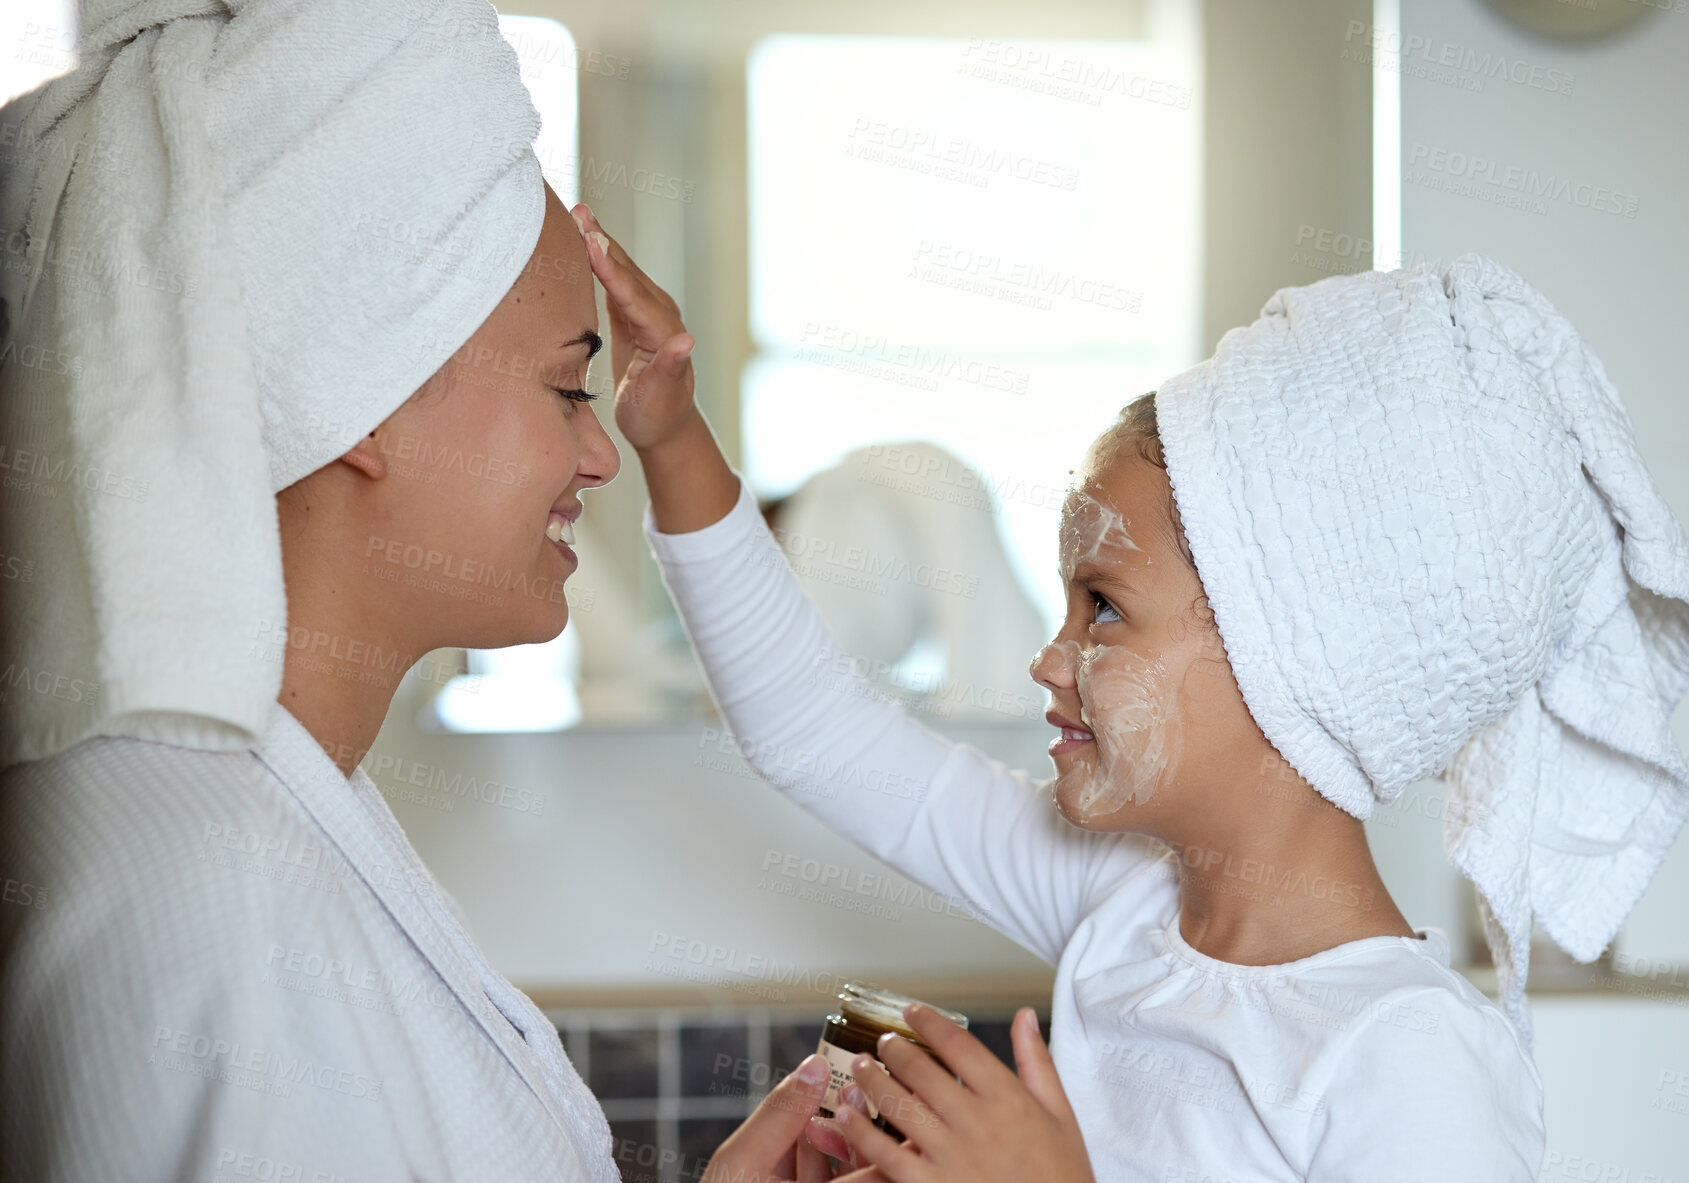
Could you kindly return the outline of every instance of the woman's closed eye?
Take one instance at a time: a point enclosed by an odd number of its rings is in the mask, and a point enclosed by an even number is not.
[[[568,401],[574,403],[581,403],[590,402],[596,399],[599,395],[582,389],[571,389],[555,387],[551,387],[553,391]]]

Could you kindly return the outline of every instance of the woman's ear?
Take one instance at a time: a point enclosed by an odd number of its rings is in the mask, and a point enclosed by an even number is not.
[[[353,448],[338,459],[350,465],[372,480],[384,479],[386,472],[385,461],[376,438],[376,432],[372,431],[369,435],[360,440]]]

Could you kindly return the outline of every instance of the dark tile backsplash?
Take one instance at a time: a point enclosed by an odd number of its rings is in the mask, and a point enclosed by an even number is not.
[[[817,1049],[825,1015],[819,1015],[811,1022],[771,1024],[769,1030],[769,1060],[775,1082],[793,1071],[801,1061]]]
[[[586,1080],[593,1093],[602,1100],[653,1097],[659,1095],[659,1052],[660,1032],[654,1028],[634,1028],[630,1029],[592,1030],[589,1035],[589,1070]]]
[[[745,1023],[709,1025],[682,1025],[679,1030],[681,1094],[686,1097],[721,1096],[745,1096],[753,1090],[750,1084],[748,1034]]]
[[[613,1153],[624,1183],[667,1183],[675,1177],[658,1169],[661,1161],[658,1124],[655,1120],[633,1121],[612,1121],[610,1123],[613,1140]]]
[[[678,1144],[680,1155],[675,1178],[683,1183],[694,1183],[701,1178],[710,1158],[723,1141],[739,1127],[742,1118],[683,1118],[678,1121]]]

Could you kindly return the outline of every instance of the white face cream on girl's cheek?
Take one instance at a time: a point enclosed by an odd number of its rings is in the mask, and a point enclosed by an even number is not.
[[[1129,804],[1144,804],[1175,773],[1182,737],[1173,684],[1160,657],[1146,659],[1119,646],[1098,645],[1083,657],[1076,673],[1083,721],[1095,737],[1096,754],[1089,777],[1074,799],[1075,808],[1085,817],[1103,817]]]
[[[1094,737],[1090,750],[1075,750],[1068,773],[1057,780],[1056,789],[1077,821],[1102,818],[1129,804],[1145,803],[1175,773],[1185,733],[1173,683],[1161,656],[1146,657],[1120,645],[1095,644],[1083,650],[1075,641],[1052,642],[1035,660],[1035,665],[1050,654],[1070,664],[1081,703],[1081,720]],[[1121,515],[1079,490],[1071,495],[1062,528],[1061,553],[1063,577],[1069,581],[1080,562],[1087,562],[1105,569],[1148,565],[1150,558],[1131,538]]]

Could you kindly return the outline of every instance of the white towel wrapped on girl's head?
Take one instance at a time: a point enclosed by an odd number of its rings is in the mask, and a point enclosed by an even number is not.
[[[1689,768],[1671,734],[1669,718],[1689,687],[1689,540],[1644,468],[1629,419],[1599,360],[1545,297],[1500,263],[1469,253],[1444,268],[1343,275],[1275,293],[1253,325],[1226,333],[1211,359],[1163,383],[1155,396],[1159,432],[1180,517],[1240,690],[1263,734],[1317,791],[1360,819],[1422,778],[1441,777],[1450,787],[1446,842],[1453,861],[1476,884],[1508,1014],[1530,1038],[1523,998],[1533,917],[1576,959],[1590,961],[1611,941],[1689,815]]]

